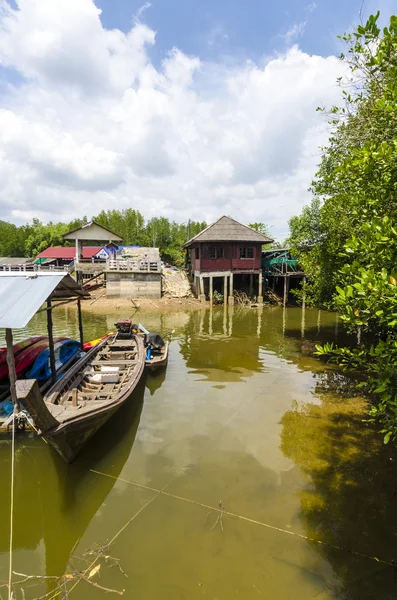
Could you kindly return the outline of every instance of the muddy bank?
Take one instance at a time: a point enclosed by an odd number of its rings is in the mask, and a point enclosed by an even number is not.
[[[98,294],[91,293],[91,299],[84,300],[81,305],[83,312],[94,313],[102,313],[119,311],[128,311],[132,314],[134,311],[153,312],[158,310],[162,312],[184,310],[196,310],[204,307],[204,304],[194,298],[172,298],[164,297],[155,300],[149,299],[107,298],[104,294],[102,297],[103,290]]]

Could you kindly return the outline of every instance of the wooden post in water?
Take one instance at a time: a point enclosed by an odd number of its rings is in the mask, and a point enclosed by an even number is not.
[[[47,301],[47,324],[49,340],[50,365],[51,369],[51,375],[52,383],[56,383],[56,371],[55,358],[54,345],[53,332],[52,309],[52,305],[50,297]]]
[[[84,343],[83,328],[82,319],[81,302],[81,298],[79,297],[77,301],[78,311],[78,320],[79,330],[80,342],[81,350],[83,350]]]
[[[10,386],[11,398],[15,408],[18,404],[16,390],[16,377],[15,360],[13,348],[13,340],[12,329],[8,328],[6,330],[7,358],[7,361],[9,373]]]
[[[283,301],[283,305],[286,306],[287,300],[287,277],[285,274],[284,279],[284,290]]]

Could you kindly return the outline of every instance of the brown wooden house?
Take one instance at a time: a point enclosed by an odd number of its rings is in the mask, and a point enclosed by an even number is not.
[[[251,295],[254,287],[254,278],[256,279],[259,303],[263,302],[262,289],[262,271],[261,267],[262,253],[262,246],[273,241],[269,238],[227,216],[223,216],[187,242],[184,246],[190,253],[190,270],[197,296],[205,300],[207,287],[210,301],[212,302],[214,284],[219,287],[221,277],[224,303],[234,304],[233,289],[239,289],[248,279]]]

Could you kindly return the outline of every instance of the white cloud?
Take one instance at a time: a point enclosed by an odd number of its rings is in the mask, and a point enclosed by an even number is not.
[[[226,213],[244,222],[264,221],[274,226],[274,234],[285,235],[289,216],[297,213],[309,198],[307,190],[319,159],[317,147],[326,140],[326,127],[315,109],[318,104],[329,105],[337,101],[339,90],[334,84],[342,69],[335,57],[309,56],[295,46],[259,65],[249,62],[239,65],[209,64],[173,48],[160,66],[154,66],[149,57],[148,46],[155,43],[155,33],[137,19],[128,33],[105,30],[100,21],[100,13],[91,0],[19,0],[19,10],[13,10],[4,0],[0,0],[0,65],[19,71],[24,82],[6,92],[0,103],[0,217],[20,223],[34,215],[42,219],[70,219],[79,215],[92,215],[103,209],[132,207],[140,209],[146,217],[162,215],[181,221],[190,218],[212,220]]]
[[[291,26],[286,33],[284,37],[287,44],[290,44],[295,41],[300,37],[302,36],[305,30],[307,23],[307,21],[301,21],[303,22],[296,23]]]
[[[317,5],[315,1],[312,2],[306,6],[305,10],[310,13],[314,11],[317,7]]]

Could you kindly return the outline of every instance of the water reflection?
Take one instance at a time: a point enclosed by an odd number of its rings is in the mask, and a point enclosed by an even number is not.
[[[365,408],[364,399],[349,394],[349,385],[341,387],[341,377],[325,373],[317,377],[316,392],[322,400],[322,405],[306,404],[299,410],[287,411],[282,420],[283,427],[281,436],[283,453],[301,467],[308,485],[298,492],[301,508],[299,516],[308,536],[324,544],[311,543],[312,548],[330,563],[339,581],[332,597],[358,600],[380,598],[394,598],[397,592],[395,568],[379,563],[377,557],[392,563],[397,557],[395,539],[397,523],[396,502],[397,478],[395,450],[390,446],[385,447],[372,428],[363,425],[362,418]],[[344,393],[343,397],[336,393],[342,389]],[[358,556],[348,550],[363,554]]]
[[[142,408],[144,383],[137,387],[132,401],[126,403],[106,425],[91,439],[78,459],[72,465],[67,465],[42,441],[36,438],[19,438],[16,454],[14,529],[14,568],[24,572],[24,550],[35,550],[36,574],[41,572],[44,564],[46,574],[63,574],[66,570],[70,555],[78,540],[82,538],[90,522],[112,489],[131,451],[135,438]],[[3,440],[1,451],[3,481],[10,481],[10,443]],[[8,519],[0,519],[0,552],[8,552]],[[9,493],[0,495],[1,514],[9,514]],[[116,479],[98,477],[89,469],[110,470]]]
[[[334,314],[307,309],[275,307],[248,309],[215,307],[209,310],[163,314],[157,312],[138,315],[147,328],[164,334],[173,331],[168,370],[147,377],[144,404],[140,417],[120,413],[92,443],[77,464],[67,468],[37,439],[24,440],[18,453],[17,498],[16,569],[33,573],[63,571],[75,542],[79,555],[93,543],[110,539],[139,511],[113,547],[128,575],[127,580],[114,570],[101,573],[101,584],[126,589],[125,597],[165,600],[238,597],[250,600],[259,596],[284,600],[393,598],[392,572],[376,562],[284,533],[289,531],[364,553],[391,559],[396,522],[394,459],[373,430],[363,425],[365,401],[354,393],[355,382],[313,357],[314,344],[345,338]],[[86,336],[98,337],[110,329],[116,315],[86,315]],[[251,523],[229,518],[212,530],[217,514],[196,503],[217,507],[220,499],[227,510],[252,519]],[[4,518],[1,531],[2,579],[6,578],[7,524]],[[75,314],[67,310],[56,326],[73,332]],[[9,445],[0,448],[4,481],[9,479]],[[98,590],[76,589],[76,598],[99,598]],[[141,486],[167,490],[144,508],[152,493]],[[8,515],[8,489],[0,501],[3,514]],[[112,479],[89,472],[90,467],[118,478]],[[282,530],[265,528],[257,523],[269,524]]]

